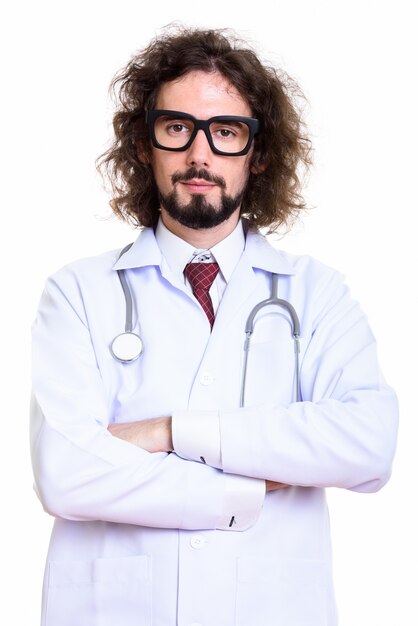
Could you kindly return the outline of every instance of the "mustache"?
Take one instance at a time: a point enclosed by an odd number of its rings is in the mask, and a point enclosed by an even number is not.
[[[192,167],[184,172],[177,171],[171,176],[171,180],[173,185],[178,182],[186,182],[193,179],[201,179],[206,181],[211,182],[217,185],[222,189],[226,189],[226,183],[224,178],[220,176],[213,174],[209,173],[206,169],[199,169]]]

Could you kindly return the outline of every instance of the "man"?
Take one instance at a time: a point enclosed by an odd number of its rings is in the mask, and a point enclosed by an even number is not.
[[[297,170],[309,161],[309,143],[292,96],[296,87],[287,77],[263,66],[256,55],[219,31],[182,30],[155,40],[116,78],[120,104],[114,119],[115,142],[103,159],[114,186],[113,210],[144,228],[130,249],[74,262],[48,280],[34,328],[34,390],[32,410],[32,452],[37,491],[45,509],[56,518],[45,572],[42,623],[47,626],[132,626],[136,625],[171,626],[336,626],[337,620],[332,586],[330,537],[324,487],[338,487],[373,493],[388,481],[396,439],[397,403],[378,370],[374,340],[365,317],[336,272],[307,257],[295,257],[273,249],[257,229],[283,225],[303,207]],[[278,301],[257,305],[277,295]]]

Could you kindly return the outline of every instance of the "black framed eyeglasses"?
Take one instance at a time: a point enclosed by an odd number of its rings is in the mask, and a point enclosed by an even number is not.
[[[241,156],[248,153],[255,135],[259,129],[259,121],[253,118],[228,115],[216,116],[206,120],[199,120],[187,113],[169,110],[149,110],[146,117],[150,135],[154,147],[164,150],[175,151],[185,151],[190,147],[200,129],[204,131],[211,149],[216,154],[230,156]]]

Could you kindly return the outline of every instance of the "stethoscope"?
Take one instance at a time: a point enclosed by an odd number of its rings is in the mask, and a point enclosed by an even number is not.
[[[240,396],[240,407],[244,407],[246,381],[251,338],[253,334],[257,315],[261,309],[267,306],[277,306],[287,311],[292,323],[292,333],[295,351],[295,402],[301,401],[299,376],[300,330],[300,322],[294,307],[287,301],[277,297],[278,285],[278,274],[272,273],[271,297],[260,302],[252,309],[247,319],[245,330],[244,357]],[[114,338],[111,344],[111,353],[116,360],[122,363],[131,363],[137,360],[143,351],[143,342],[139,335],[133,331],[132,315],[133,309],[133,301],[132,294],[127,281],[124,270],[118,268],[117,272],[125,298],[126,307],[125,320],[125,331]],[[118,259],[134,245],[130,243],[121,252]]]

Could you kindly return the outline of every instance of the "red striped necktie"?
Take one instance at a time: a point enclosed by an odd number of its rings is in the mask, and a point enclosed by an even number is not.
[[[185,266],[184,273],[192,288],[193,293],[207,315],[212,330],[215,316],[212,302],[209,293],[209,291],[219,271],[219,265],[215,262],[205,263],[197,262],[195,263],[189,263]]]

